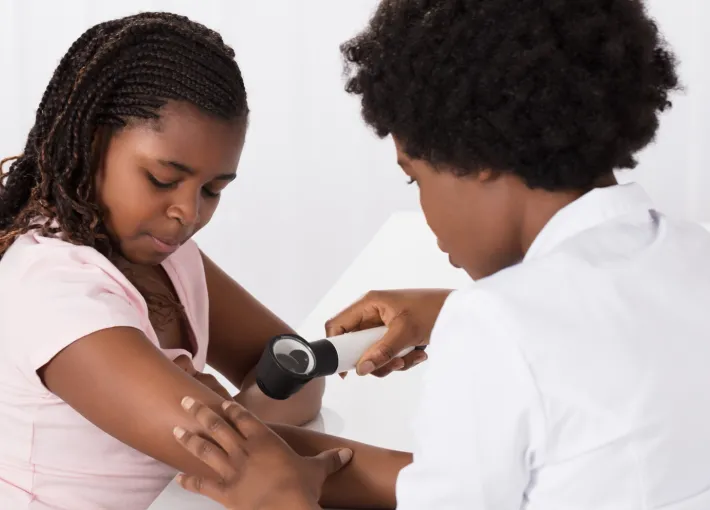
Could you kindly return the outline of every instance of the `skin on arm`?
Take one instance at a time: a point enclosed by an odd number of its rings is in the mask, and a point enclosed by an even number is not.
[[[185,396],[201,402],[222,417],[224,412],[221,405],[226,400],[195,378],[190,372],[169,359],[138,329],[131,327],[108,327],[83,336],[58,352],[53,358],[37,371],[46,388],[103,431],[136,450],[189,475],[217,478],[218,474],[188,452],[174,440],[173,431],[176,426],[195,432],[194,424],[180,404]],[[328,505],[346,507],[392,508],[394,499],[394,482],[400,469],[412,460],[407,454],[399,454],[314,433],[292,426],[274,425],[274,430],[283,435],[297,452],[318,454],[322,451],[352,445],[354,453],[359,456],[353,468],[332,479],[325,487],[324,500]]]
[[[273,400],[262,393],[255,382],[255,368],[268,341],[275,336],[288,333],[295,333],[293,329],[275,315],[221,269],[203,253],[202,255],[207,283],[210,312],[210,339],[206,361],[241,391],[234,399],[264,421],[298,425],[302,425],[314,419],[320,411],[326,381],[321,378],[315,380],[306,385],[302,390],[286,401]]]
[[[322,507],[339,508],[361,508],[394,509],[396,505],[396,483],[399,472],[414,460],[411,453],[385,449],[345,439],[287,425],[270,424],[270,428],[280,436],[292,448],[301,455],[312,457],[324,451],[339,448],[346,448],[353,451],[352,460],[342,469],[328,478],[323,488],[321,503]]]
[[[76,341],[61,351],[38,372],[46,387],[100,429],[135,449],[189,475],[217,478],[215,472],[180,446],[174,439],[173,432],[175,425],[196,433],[192,420],[184,412],[181,403],[185,395],[201,402],[219,415],[224,416],[222,405],[224,399],[202,384],[168,359],[137,328],[117,327],[95,332]],[[333,448],[351,448],[355,454],[351,464],[327,481],[323,493],[323,504],[327,506],[360,508],[395,508],[395,481],[400,470],[411,462],[411,454],[394,452],[286,425],[271,425],[273,429],[299,454],[312,456]]]
[[[100,429],[137,450],[183,472],[215,477],[215,473],[180,447],[173,438],[173,428],[177,425],[191,431],[194,427],[180,405],[184,396],[192,396],[222,416],[221,404],[225,400],[173,363],[150,342],[141,331],[126,326],[98,331],[76,341],[60,352],[38,372],[46,387]]]

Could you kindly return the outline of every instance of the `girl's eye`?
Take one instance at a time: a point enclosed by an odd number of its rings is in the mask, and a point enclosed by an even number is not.
[[[203,193],[209,198],[216,198],[220,196],[220,192],[214,192],[212,191],[207,188],[203,187],[202,190]]]
[[[159,180],[151,174],[147,173],[148,178],[151,183],[156,187],[160,189],[169,189],[173,187],[178,183],[174,182],[166,183]]]
[[[175,188],[179,183],[179,181],[168,182],[164,182],[160,180],[153,175],[149,172],[146,172],[148,178],[151,183],[157,188],[162,190]],[[220,191],[215,192],[203,186],[202,192],[206,197],[211,198],[218,198],[220,195]]]

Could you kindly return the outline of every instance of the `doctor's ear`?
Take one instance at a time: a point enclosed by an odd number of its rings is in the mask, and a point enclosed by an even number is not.
[[[492,182],[497,180],[502,176],[501,172],[489,169],[485,169],[477,172],[473,174],[473,175],[477,181],[483,183],[487,183]]]

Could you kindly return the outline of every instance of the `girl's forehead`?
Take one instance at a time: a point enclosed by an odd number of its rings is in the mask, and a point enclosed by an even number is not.
[[[150,157],[165,159],[177,159],[181,161],[191,161],[196,166],[222,167],[230,165],[233,172],[234,161],[238,158],[243,146],[246,128],[246,122],[240,119],[226,121],[203,112],[191,105],[176,105],[168,104],[161,110],[159,119],[137,124],[120,134],[122,149],[129,149]]]

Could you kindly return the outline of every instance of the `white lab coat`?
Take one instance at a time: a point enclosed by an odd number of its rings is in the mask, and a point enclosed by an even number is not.
[[[522,263],[479,281],[451,295],[440,314],[431,339],[429,366],[419,415],[414,425],[417,439],[413,464],[401,472],[396,490],[400,510],[651,510],[710,510],[710,234],[697,225],[671,219],[658,212],[638,184],[594,190],[560,211],[537,237]]]

